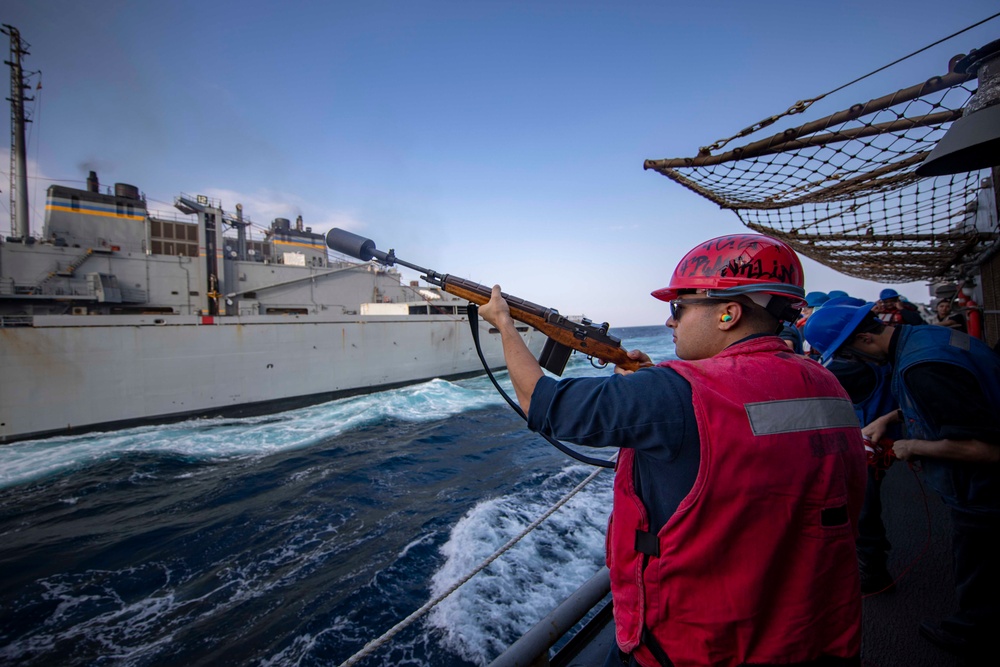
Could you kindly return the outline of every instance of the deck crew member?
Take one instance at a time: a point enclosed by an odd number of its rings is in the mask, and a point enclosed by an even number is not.
[[[952,312],[952,302],[948,299],[940,299],[935,305],[935,320],[931,323],[941,326],[952,328],[967,334],[966,319],[963,314],[956,312]]]
[[[808,318],[816,308],[821,307],[830,297],[826,292],[814,291],[805,294],[805,305],[801,308],[800,317],[795,321],[795,326],[801,330]]]
[[[518,335],[498,285],[480,314],[500,331],[510,377],[531,429],[580,445],[620,447],[607,543],[618,647],[607,664],[655,665],[859,665],[861,604],[854,538],[865,485],[865,456],[860,429],[849,399],[834,377],[814,362],[792,353],[777,335],[782,320],[794,321],[804,296],[802,267],[789,246],[766,236],[742,234],[711,239],[690,251],[675,269],[668,286],[652,293],[670,304],[669,326],[679,359],[652,366],[648,356],[636,349],[628,355],[649,365],[631,373],[618,368],[613,376],[556,380],[546,377]]]
[[[869,594],[887,592],[896,585],[888,569],[888,553],[891,549],[882,515],[881,488],[888,462],[884,455],[884,444],[870,443],[872,459],[869,464],[865,498],[860,517],[857,547],[862,593]],[[850,397],[862,427],[898,407],[890,386],[891,368],[860,360],[833,358],[825,366],[835,375]],[[863,299],[847,296],[830,299],[823,305],[866,305]],[[821,337],[810,342],[810,349],[817,359],[821,358],[828,340]],[[894,442],[900,435],[899,425],[892,425],[884,436]]]
[[[891,288],[886,288],[880,291],[879,300],[873,309],[883,322],[890,324],[922,325],[926,323],[912,304],[904,303],[897,291]]]
[[[877,441],[893,423],[902,422],[906,439],[897,440],[893,449],[898,459],[921,459],[924,477],[951,509],[953,522],[953,562],[958,610],[940,623],[923,622],[919,633],[938,646],[964,657],[981,658],[993,650],[993,635],[1000,626],[1000,518],[1000,432],[995,417],[1000,408],[1000,358],[982,342],[956,330],[932,326],[885,325],[872,312],[874,303],[858,307],[840,306],[819,310],[806,326],[806,337],[823,339],[824,361],[840,356],[888,364],[892,367],[891,387],[901,409],[889,412],[865,427],[865,434]]]

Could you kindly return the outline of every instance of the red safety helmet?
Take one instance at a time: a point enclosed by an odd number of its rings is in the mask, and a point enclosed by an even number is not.
[[[705,290],[709,297],[727,297],[760,293],[780,296],[790,300],[791,308],[801,308],[805,303],[804,278],[801,262],[791,247],[783,242],[767,236],[754,234],[736,234],[715,238],[700,244],[686,254],[674,270],[669,286],[653,291],[651,296],[664,301],[676,300],[679,290]]]

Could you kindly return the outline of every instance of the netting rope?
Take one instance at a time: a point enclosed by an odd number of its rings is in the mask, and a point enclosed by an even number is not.
[[[949,72],[908,87],[785,130],[718,155],[710,153],[736,138],[747,136],[789,115],[805,113],[815,101],[831,93],[797,103],[784,113],[756,123],[740,133],[701,149],[697,157],[648,160],[643,164],[726,209],[733,210],[747,228],[786,241],[799,252],[849,276],[892,283],[957,278],[966,263],[1000,236],[995,210],[980,205],[990,186],[987,170],[925,178],[914,173],[977,92],[975,72]]]

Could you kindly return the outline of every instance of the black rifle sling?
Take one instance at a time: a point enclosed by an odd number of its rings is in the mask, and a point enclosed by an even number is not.
[[[527,421],[527,416],[516,402],[512,400],[499,384],[490,368],[482,350],[479,336],[478,315],[478,308],[476,304],[470,303],[467,310],[472,335],[477,353],[489,378],[499,393],[521,418]],[[568,447],[554,438],[544,434],[538,434],[565,454],[583,463],[594,466],[608,468],[615,468],[615,462],[588,457]]]
[[[667,654],[648,628],[644,626],[642,631],[641,638],[642,643],[648,648],[661,667],[674,667],[674,664]]]

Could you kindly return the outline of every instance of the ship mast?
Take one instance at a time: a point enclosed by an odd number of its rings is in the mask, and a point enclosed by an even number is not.
[[[2,32],[10,36],[10,60],[5,63],[11,67],[11,94],[9,100],[11,104],[11,164],[10,171],[11,177],[10,196],[11,236],[27,240],[30,234],[30,227],[28,215],[28,195],[26,161],[25,128],[24,102],[33,100],[24,96],[24,91],[28,87],[24,84],[21,57],[29,54],[20,38],[19,30],[4,23]]]

